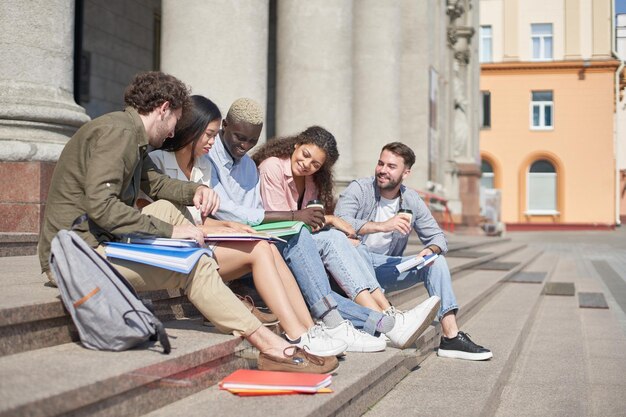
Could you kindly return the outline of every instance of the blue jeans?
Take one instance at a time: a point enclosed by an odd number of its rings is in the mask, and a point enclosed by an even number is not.
[[[365,245],[359,245],[357,248],[363,259],[367,260],[372,272],[374,272],[378,281],[383,288],[388,291],[393,291],[405,289],[413,286],[423,281],[429,296],[436,295],[441,298],[441,306],[438,313],[438,318],[441,319],[446,313],[459,308],[452,288],[450,272],[444,256],[439,256],[429,267],[425,267],[419,270],[412,269],[400,274],[395,267],[395,266],[404,261],[414,257],[415,256],[391,256],[374,253],[368,250]]]
[[[321,258],[326,269],[339,286],[352,301],[361,291],[368,290],[371,292],[381,287],[373,272],[366,262],[360,257],[356,248],[348,239],[345,234],[336,229],[330,229],[321,231],[313,234],[313,239],[316,244]]]
[[[315,243],[310,232],[304,228],[299,234],[293,236],[285,243],[278,243],[277,246],[287,264],[293,273],[295,278],[310,309],[312,316],[316,318],[321,318],[331,310],[336,308],[342,317],[350,321],[357,328],[361,328],[366,332],[373,335],[376,331],[376,326],[384,314],[359,305],[331,290],[329,279]]]

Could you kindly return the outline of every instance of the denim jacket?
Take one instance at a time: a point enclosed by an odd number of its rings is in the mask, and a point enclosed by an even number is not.
[[[380,191],[375,182],[375,176],[363,178],[352,181],[340,195],[335,211],[335,215],[343,219],[352,225],[357,232],[368,222],[375,221],[377,205],[380,199]],[[443,232],[427,207],[416,191],[401,184],[400,209],[410,209],[413,213],[413,228],[424,246],[435,245],[439,247],[444,255],[447,251],[447,243]],[[392,235],[392,239],[387,256],[402,256],[410,237],[395,230]]]

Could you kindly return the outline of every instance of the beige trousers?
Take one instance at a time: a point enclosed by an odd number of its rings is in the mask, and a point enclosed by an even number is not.
[[[134,286],[137,291],[148,291],[166,289],[183,289],[189,299],[197,309],[221,331],[225,333],[232,333],[238,336],[248,336],[259,328],[261,324],[224,283],[218,273],[216,260],[207,256],[202,256],[189,275],[134,262],[117,259],[108,259],[125,278]],[[165,200],[160,200],[143,208],[141,213],[149,215],[174,225],[180,225],[190,222],[183,213],[188,211],[183,207],[178,207]],[[104,246],[101,245],[96,249],[103,257],[105,253]]]

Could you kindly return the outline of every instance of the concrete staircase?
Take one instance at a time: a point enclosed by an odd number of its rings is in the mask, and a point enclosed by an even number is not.
[[[362,415],[382,398],[381,405],[408,379],[417,377],[425,389],[441,385],[439,378],[424,376],[430,361],[439,366],[454,362],[456,372],[460,361],[432,361],[433,351],[439,340],[439,327],[436,322],[418,340],[414,349],[398,350],[389,347],[385,352],[371,354],[348,354],[333,378],[333,395],[240,398],[218,390],[215,384],[234,369],[255,366],[256,351],[237,337],[219,334],[211,327],[203,326],[194,309],[180,293],[161,292],[148,294],[155,302],[160,316],[165,319],[173,347],[172,355],[162,355],[158,346],[118,353],[98,352],[85,349],[78,344],[75,331],[58,298],[57,289],[44,287],[35,256],[0,258],[2,289],[0,315],[0,416],[25,416],[90,415],[105,416],[238,415],[244,405],[251,414],[293,415],[296,409],[298,415]],[[458,319],[463,327],[470,322],[478,340],[498,352],[488,367],[515,353],[518,343],[499,344],[486,338],[495,320],[511,320],[511,331],[522,339],[537,309],[524,310],[526,305],[536,306],[541,285],[517,284],[522,290],[517,291],[505,282],[530,264],[541,271],[551,268],[553,263],[525,245],[500,238],[463,238],[452,236],[447,260],[453,273],[453,284],[461,308]],[[388,294],[392,302],[401,308],[411,307],[427,297],[422,284],[414,287]],[[501,387],[514,367],[506,362],[492,384]],[[507,305],[509,292],[520,293],[514,297],[519,306],[511,305],[509,315],[494,314],[495,310]],[[467,366],[468,375],[480,368]],[[479,321],[478,316],[494,318]],[[370,412],[377,413],[378,405]],[[420,366],[419,372],[410,372]]]
[[[600,279],[603,271],[594,269],[594,262],[612,262],[625,267],[622,250],[619,258],[608,256],[610,244],[582,245],[574,243],[554,245],[539,242],[524,250],[539,250],[541,254],[518,275],[501,282],[489,301],[465,322],[463,327],[494,352],[494,358],[486,363],[442,359],[432,355],[424,360],[417,371],[410,374],[366,413],[368,417],[398,415],[448,416],[453,415],[476,416],[626,416],[626,326],[619,321],[625,317],[615,301],[610,308],[582,308],[582,293],[590,291],[612,297]],[[548,294],[546,284],[574,284],[576,293],[571,296]],[[461,286],[457,284],[456,291],[463,293]]]

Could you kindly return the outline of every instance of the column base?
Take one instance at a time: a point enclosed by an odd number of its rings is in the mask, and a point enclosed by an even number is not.
[[[479,180],[482,174],[479,165],[472,163],[457,163],[457,172],[459,188],[459,198],[462,204],[461,221],[461,226],[466,227],[477,227],[481,224],[479,193]]]
[[[54,168],[56,164],[51,162],[12,162],[0,161],[0,176],[3,180],[3,185],[0,189],[0,233],[30,233],[39,234],[42,222],[49,188]]]

